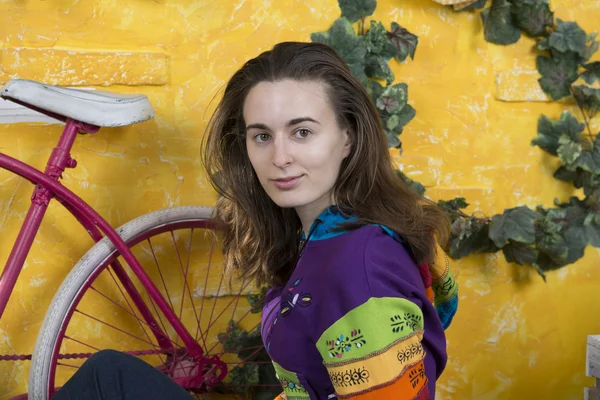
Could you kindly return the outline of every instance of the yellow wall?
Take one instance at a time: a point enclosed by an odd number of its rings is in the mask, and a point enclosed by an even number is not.
[[[149,211],[173,205],[212,204],[216,198],[206,185],[198,160],[200,139],[211,109],[210,101],[240,63],[281,40],[309,40],[309,33],[327,29],[339,13],[336,0],[122,0],[0,0],[0,82],[16,76],[67,85],[112,85],[110,90],[146,93],[157,110],[156,120],[134,127],[101,131],[98,135],[81,137],[73,153],[83,166],[66,174],[65,182],[116,225]],[[530,145],[540,113],[557,118],[562,110],[573,106],[526,101],[536,98],[535,73],[522,72],[536,68],[529,38],[507,49],[484,42],[478,16],[455,13],[428,0],[380,0],[375,18],[388,24],[394,20],[420,36],[415,60],[393,65],[397,78],[409,84],[411,102],[418,114],[402,135],[406,153],[399,161],[410,176],[426,184],[434,199],[464,195],[473,205],[471,210],[491,214],[516,205],[550,205],[555,197],[568,198],[570,187],[552,179],[553,161]],[[551,274],[546,284],[530,270],[507,264],[501,255],[476,256],[457,263],[461,291],[459,312],[448,334],[450,362],[439,384],[439,399],[577,399],[590,382],[584,372],[586,334],[600,334],[600,276],[598,251],[589,247],[583,261]],[[50,210],[0,326],[0,353],[29,353],[49,301],[62,279],[91,243],[70,216],[55,204]],[[56,126],[0,125],[0,150],[41,168],[58,135]],[[3,264],[29,203],[30,186],[0,170],[0,259]],[[578,21],[587,32],[598,26],[600,5],[597,1],[559,0],[551,2],[559,18]],[[28,363],[0,363],[0,399],[25,391]],[[518,87],[503,77],[518,76]]]

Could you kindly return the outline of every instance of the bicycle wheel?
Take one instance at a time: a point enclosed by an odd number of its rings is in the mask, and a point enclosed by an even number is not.
[[[272,398],[281,390],[259,334],[261,295],[248,285],[240,282],[229,285],[223,275],[220,262],[221,252],[216,248],[217,224],[211,219],[212,209],[205,207],[180,207],[150,213],[127,223],[117,230],[164,298],[188,331],[204,349],[206,357],[216,357],[209,368],[192,357],[172,327],[110,241],[106,239],[99,242],[76,264],[55,295],[39,332],[32,358],[28,388],[30,399],[48,400],[73,374],[85,360],[101,349],[119,350],[139,357],[157,368],[197,397],[209,399],[228,398],[240,399],[260,397]],[[212,384],[191,384],[186,379],[197,375],[200,367],[204,375],[213,378]],[[119,278],[119,264],[140,296],[131,295]],[[166,350],[156,338],[159,331],[167,338],[170,347]],[[216,377],[222,378],[227,373],[225,379],[214,385]],[[155,323],[149,323],[148,314]]]

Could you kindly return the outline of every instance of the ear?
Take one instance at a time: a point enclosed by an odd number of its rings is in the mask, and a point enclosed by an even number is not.
[[[351,137],[348,132],[348,129],[344,129],[343,134],[345,141],[344,139],[344,144],[343,157],[344,159],[349,156],[350,152],[352,148],[352,141]]]

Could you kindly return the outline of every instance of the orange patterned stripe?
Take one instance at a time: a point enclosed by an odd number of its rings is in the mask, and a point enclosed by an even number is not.
[[[423,397],[421,396],[427,393],[427,379],[424,368],[424,361],[420,361],[405,371],[396,381],[389,385],[373,389],[365,393],[349,396],[339,396],[339,399],[360,400],[387,400],[391,399],[400,400],[406,400],[425,399],[429,396]]]
[[[345,396],[366,392],[374,388],[396,381],[403,371],[410,368],[425,358],[425,352],[421,344],[422,334],[413,334],[408,338],[397,342],[385,351],[368,358],[356,360],[350,363],[341,363],[337,365],[326,365],[331,381],[337,394]]]

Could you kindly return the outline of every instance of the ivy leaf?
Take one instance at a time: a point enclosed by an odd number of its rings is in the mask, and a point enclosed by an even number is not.
[[[399,112],[383,117],[384,126],[391,136],[397,138],[397,135],[401,134],[405,125],[406,125],[413,119],[416,114],[415,109],[411,106],[407,104]],[[389,145],[389,147],[395,147],[400,148],[397,143],[396,145]],[[396,139],[393,139],[394,144]]]
[[[585,227],[581,225],[573,225],[566,230],[564,234],[565,242],[567,246],[568,251],[567,252],[566,264],[571,264],[583,257],[585,249],[589,243],[588,237],[586,233]]]
[[[561,166],[555,171],[554,176],[557,179],[566,182],[571,182],[577,188],[584,188],[584,195],[589,196],[595,188],[600,186],[600,183],[596,177],[597,175],[591,173],[591,172],[572,166],[566,167],[568,166]]]
[[[229,383],[234,387],[239,387],[241,383],[248,385],[252,383],[258,384],[259,380],[259,370],[257,364],[244,364],[232,369],[228,375]]]
[[[584,124],[580,124],[576,118],[568,112],[563,112],[559,120],[557,121],[552,120],[542,114],[538,120],[538,134],[532,141],[532,145],[535,145],[552,155],[558,156],[559,141],[561,136],[565,135],[575,142],[579,142],[579,138],[584,129]]]
[[[350,22],[354,22],[358,21],[362,18],[372,15],[375,10],[377,5],[376,0],[339,0],[339,6],[342,13],[342,17],[347,18]]]
[[[584,228],[587,239],[590,244],[595,247],[600,247],[600,214],[592,212],[587,215],[584,221]]]
[[[581,153],[573,163],[572,163],[571,169],[579,168],[584,171],[586,171],[596,175],[600,175],[600,139],[597,137],[593,144],[592,150],[587,150],[581,151]]]
[[[262,311],[266,294],[268,291],[268,287],[264,287],[260,290],[260,294],[249,294],[245,297],[250,305],[251,309],[251,313],[259,313]]]
[[[539,241],[537,246],[539,250],[548,256],[557,266],[561,266],[565,265],[569,250],[565,240],[562,236],[558,234],[552,235],[546,235]]]
[[[230,320],[226,333],[219,333],[218,338],[219,342],[223,345],[226,352],[236,353],[242,348],[240,342],[244,340],[247,335],[247,332],[239,328],[239,326],[234,322]]]
[[[507,245],[502,248],[505,257],[508,263],[516,263],[520,265],[527,264],[532,265],[537,262],[538,254],[538,250],[527,245],[518,242],[510,241]]]
[[[565,53],[569,51],[575,52],[584,58],[587,44],[587,36],[584,30],[580,28],[576,22],[564,22],[558,18],[557,20],[558,24],[556,30],[549,36],[549,44],[552,48],[557,50],[562,53]]]
[[[532,37],[548,36],[547,28],[553,26],[554,22],[554,13],[551,11],[547,0],[537,0],[529,2],[524,2],[521,0],[509,0],[513,7],[511,9],[516,25],[528,35]]]
[[[392,22],[391,26],[391,30],[388,34],[388,38],[396,49],[395,58],[402,63],[409,55],[413,60],[418,42],[418,37],[407,30],[395,22]]]
[[[559,138],[559,143],[560,145],[557,151],[559,158],[566,164],[573,164],[579,157],[582,153],[582,148],[581,144],[574,142],[564,135]]]
[[[549,210],[541,226],[545,228],[538,239],[537,246],[540,251],[546,255],[547,261],[540,255],[538,262],[542,268],[546,270],[566,265],[575,262],[583,256],[584,250],[588,243],[584,223],[588,213],[588,209],[584,202],[575,197],[572,197],[570,203],[560,205],[560,208]],[[551,230],[547,227],[553,227]]]
[[[492,6],[481,13],[484,26],[484,36],[486,41],[496,44],[505,45],[516,43],[521,36],[521,30],[513,23],[513,19],[511,11],[511,4],[506,0],[492,0]]]
[[[477,0],[477,1],[464,7],[457,10],[455,11],[461,12],[478,9],[484,8],[488,0]]]
[[[382,85],[378,82],[374,80],[369,80],[366,87],[367,92],[371,98],[372,98],[374,103],[376,102],[383,92],[384,89]]]
[[[371,21],[371,26],[366,35],[365,36],[367,51],[370,55],[381,57],[387,61],[396,55],[397,49],[388,37],[388,33],[383,24],[380,22]]]
[[[395,114],[394,115],[398,117],[398,125],[400,130],[399,134],[405,125],[406,126],[416,115],[416,110],[410,105],[409,104],[405,104],[399,112]]]
[[[489,234],[489,225],[475,218],[463,219],[465,218],[457,218],[452,225],[452,236],[449,248],[449,254],[452,258],[457,259],[462,258],[474,253],[483,252],[496,252],[498,249],[490,239]]]
[[[398,115],[394,114],[387,118],[385,126],[388,131],[392,132],[396,131],[399,126],[399,119]]]
[[[600,48],[600,44],[599,42],[595,40],[597,36],[597,32],[593,32],[587,36],[587,40],[588,44],[587,43],[586,49],[582,58],[583,62],[587,62],[598,50]]]
[[[542,39],[537,42],[537,46],[536,46],[538,50],[543,51],[549,50],[550,48],[549,42],[547,38],[543,38],[545,39]]]
[[[448,215],[453,223],[460,216],[459,212],[463,209],[467,208],[469,205],[464,197],[458,197],[448,201],[442,200],[438,200],[438,206],[445,210]]]
[[[583,66],[586,70],[581,76],[586,82],[587,83],[591,85],[592,84],[598,79],[600,79],[600,61],[596,61],[585,65]]]
[[[424,195],[426,190],[424,186],[420,183],[413,180],[407,176],[406,176],[402,171],[398,170],[396,172],[399,177],[407,184],[417,193],[422,196]]]
[[[593,118],[600,108],[600,89],[593,88],[582,85],[576,85],[573,89],[573,93],[578,105],[590,111],[590,116]]]
[[[536,219],[541,219],[542,215],[524,206],[508,209],[501,215],[497,215],[492,218],[490,229],[490,239],[494,242],[497,247],[502,248],[510,240],[521,243],[530,244],[534,242],[536,238],[535,233],[535,225]]]
[[[367,77],[372,78],[385,80],[388,85],[392,83],[395,79],[394,73],[392,71],[387,61],[383,58],[379,56],[369,56],[366,61],[365,72]]]
[[[377,108],[391,114],[398,112],[407,104],[408,90],[408,86],[404,83],[400,83],[392,86],[387,86],[379,97],[376,101]]]
[[[574,162],[569,167],[574,169],[578,168],[585,172],[588,172],[594,174],[600,174],[600,153],[596,150],[591,151],[587,150],[583,150]]]
[[[556,56],[550,58],[542,56],[537,56],[537,67],[542,77],[539,82],[543,90],[551,96],[553,100],[558,100],[566,96],[570,95],[570,85],[578,79],[578,63],[573,57],[565,56],[560,57]]]
[[[347,63],[350,70],[365,86],[367,82],[367,78],[365,72],[365,58],[367,50],[363,38],[357,36],[349,21],[342,17],[335,21],[331,28],[326,32],[322,32],[312,33],[310,37],[313,42],[322,43],[328,45],[336,50],[336,51],[344,60]]]
[[[386,136],[388,148],[395,148],[400,149],[402,144],[399,138],[398,139],[398,134],[393,131],[388,129],[384,129]]]
[[[469,205],[464,197],[458,197],[456,198],[448,201],[440,200],[438,201],[438,205],[443,208],[454,211],[456,211],[467,208]]]
[[[553,176],[555,177],[553,178],[566,182],[573,182],[577,179],[579,174],[577,170],[571,170],[567,168],[564,166],[560,166],[555,172]]]

